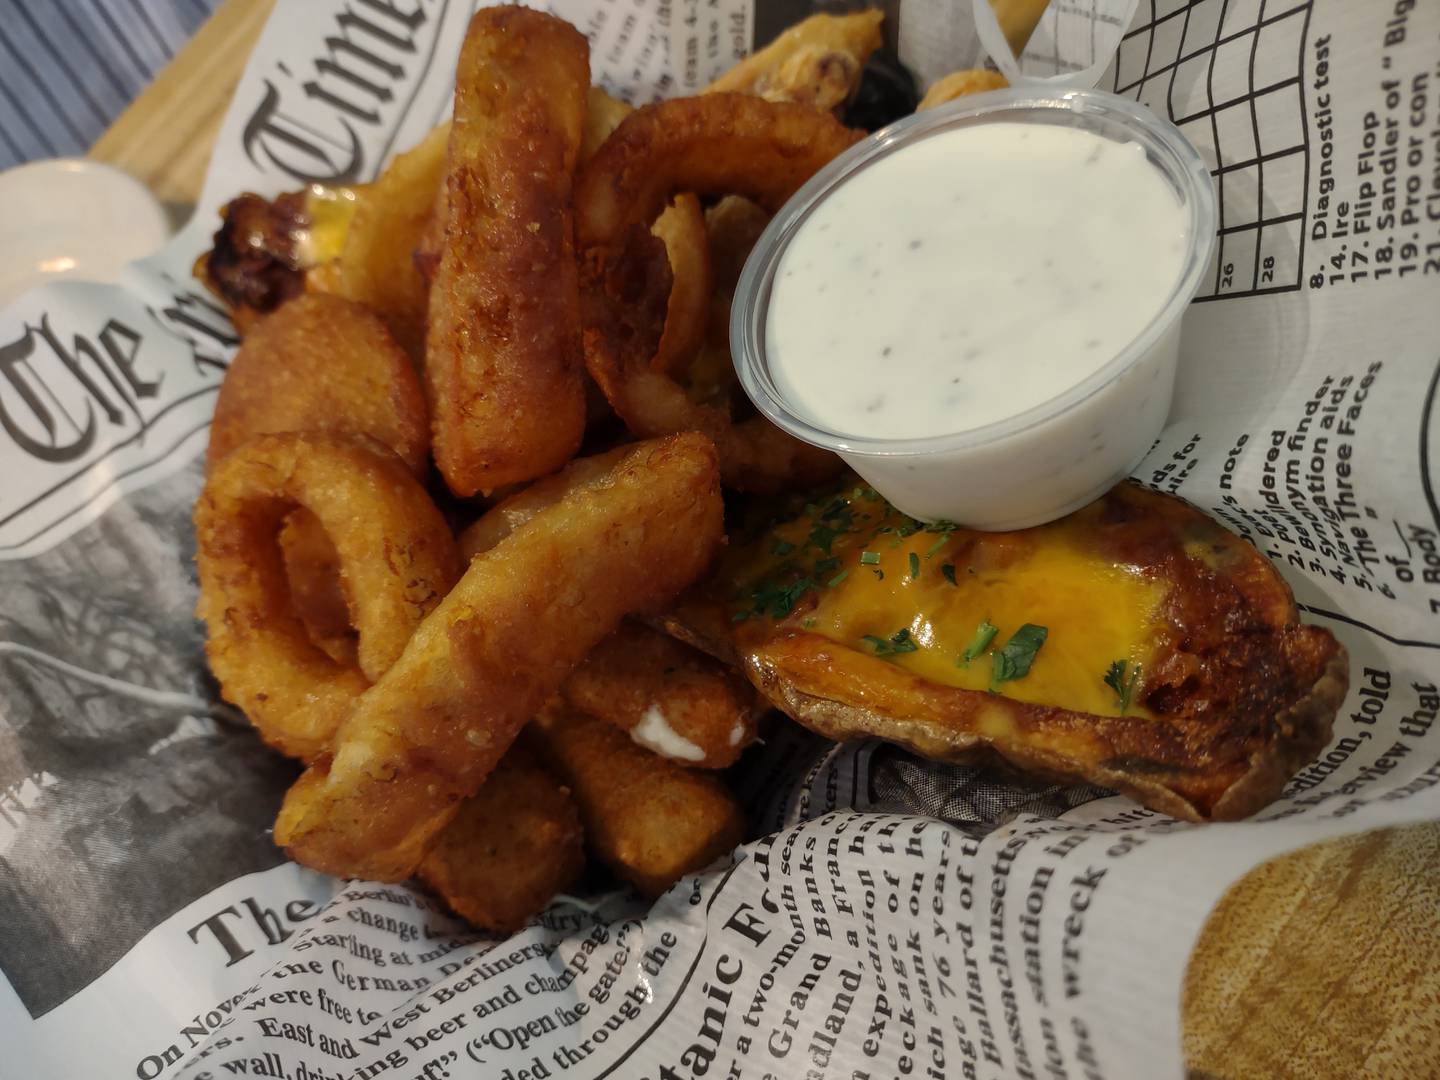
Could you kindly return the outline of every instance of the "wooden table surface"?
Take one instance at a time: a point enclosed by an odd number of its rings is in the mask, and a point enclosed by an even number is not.
[[[1192,1078],[1330,1080],[1440,1078],[1440,824],[1377,831],[1316,845],[1265,864],[1233,886],[1206,925],[1185,980],[1185,1053]],[[275,0],[229,0],[92,148],[91,156],[126,169],[178,212],[194,203],[225,108]]]

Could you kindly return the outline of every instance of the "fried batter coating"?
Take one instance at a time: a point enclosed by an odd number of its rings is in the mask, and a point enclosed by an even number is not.
[[[336,735],[334,754],[309,768],[287,795],[275,828],[276,839],[298,862],[338,876],[400,881],[414,872],[430,842],[481,784],[520,730],[589,651],[631,612],[654,612],[705,571],[722,539],[722,510],[715,450],[708,440],[694,433],[634,445],[612,469],[572,490],[471,563],[463,578],[413,634],[400,659],[356,703]]]
[[[577,810],[568,790],[543,766],[526,746],[517,743],[501,760],[476,794],[463,802],[456,817],[440,833],[419,867],[418,875],[457,914],[479,928],[505,933],[517,932],[529,918],[543,909],[555,893],[565,890],[578,879],[584,868],[583,836]]]
[[[710,249],[713,286],[704,342],[686,369],[676,374],[691,401],[697,404],[737,410],[748,409],[750,404],[739,385],[731,353],[729,335],[730,315],[735,289],[746,259],[770,219],[770,215],[748,199],[734,195],[725,197],[705,210],[705,225]]]
[[[255,435],[294,431],[348,432],[369,435],[396,452],[419,478],[428,468],[429,426],[423,390],[413,366],[376,314],[361,305],[334,296],[300,296],[264,318],[251,330],[231,363],[218,395],[207,455],[208,468]],[[295,510],[279,534],[293,605],[314,641],[338,663],[354,662],[355,638],[341,581],[338,555],[324,528],[305,510]]]
[[[473,18],[461,52],[449,148],[445,241],[431,292],[425,370],[430,402],[436,464],[453,492],[464,497],[544,475],[563,465],[578,449],[586,421],[581,364],[579,300],[571,224],[570,198],[589,86],[588,44],[582,34],[561,19],[508,5],[480,10]]]
[[[744,95],[716,94],[663,102],[633,112],[582,169],[576,187],[576,231],[584,269],[585,365],[628,427],[643,438],[680,430],[701,430],[717,441],[725,483],[748,490],[773,491],[819,481],[835,472],[837,459],[788,436],[760,417],[733,426],[727,409],[692,403],[676,380],[653,368],[658,339],[646,329],[655,321],[649,313],[636,311],[636,263],[653,257],[636,229],[644,230],[677,191],[693,191],[704,195],[743,194],[773,212],[814,172],[861,137],[825,114],[803,105],[769,103]]]
[[[587,109],[583,129],[580,162],[588,161],[619,125],[635,109],[630,104],[614,97],[599,87],[591,87],[588,92]]]
[[[313,642],[338,664],[354,666],[358,663],[358,634],[352,626],[348,600],[345,594],[338,552],[320,522],[307,510],[297,509],[286,518],[278,537],[293,609],[305,626]]]
[[[990,0],[990,5],[996,17],[997,22],[1014,56],[1018,58],[1025,48],[1036,27],[1049,6],[1050,0]]]
[[[668,372],[683,368],[697,352],[705,338],[712,290],[710,259],[704,216],[699,200],[694,194],[681,193],[664,209],[651,227],[651,233],[664,244],[671,272],[671,283],[667,300],[663,328],[651,364],[656,371]]]
[[[395,452],[417,477],[425,475],[430,431],[423,391],[412,364],[379,317],[360,304],[334,296],[310,295],[296,298],[263,320],[250,332],[229,367],[219,393],[211,426],[206,465],[211,469],[238,446],[256,435],[303,431],[367,434]]]
[[[660,214],[651,227],[651,233],[663,242],[671,271],[663,328],[651,365],[658,371],[673,371],[689,362],[705,338],[711,291],[710,261],[704,215],[697,197],[688,193],[678,195]],[[583,165],[634,108],[597,88],[591,87],[580,161]]]
[[[878,8],[842,15],[816,14],[782,32],[772,43],[745,59],[714,81],[704,92],[746,92],[770,101],[796,102],[825,110],[837,109],[849,101],[858,86],[865,63],[882,44],[881,26],[884,16]]]
[[[792,103],[771,103],[741,94],[714,94],[659,102],[633,111],[585,166],[575,184],[576,234],[582,246],[615,242],[630,224],[649,225],[677,191],[692,190],[702,195],[743,194],[773,213],[817,170],[864,135],[815,110]]]
[[[494,547],[537,514],[555,504],[576,488],[587,486],[602,477],[633,450],[633,446],[625,445],[602,454],[576,459],[559,472],[535,482],[497,504],[462,532],[456,543],[461,559],[466,563]]]
[[[627,621],[612,635],[600,643],[566,681],[560,692],[569,704],[628,733],[634,742],[660,755],[700,768],[727,768],[754,739],[756,722],[763,710],[755,693],[743,676],[693,648],[647,626]]]
[[[437,191],[443,183],[450,124],[439,125],[409,151],[398,155],[373,183],[352,189],[354,203],[340,256],[307,272],[307,290],[333,294],[365,305],[381,317],[410,356],[420,357],[424,350],[429,285],[411,259],[431,218]]]
[[[451,532],[427,494],[394,453],[364,435],[286,434],[259,436],[228,455],[212,470],[195,510],[200,597],[197,611],[208,627],[207,655],[225,698],[242,708],[268,744],[308,762],[321,753],[353,701],[400,656],[413,630],[446,593],[458,574]],[[339,666],[314,644],[292,608],[277,537],[284,519],[298,506],[311,512],[334,542],[359,631],[358,669]]]
[[[1009,84],[1006,78],[998,72],[985,69],[963,69],[944,76],[931,85],[917,106],[916,111],[923,111],[968,95],[1006,88]]]
[[[738,803],[716,775],[685,768],[638,745],[609,724],[553,703],[537,717],[529,730],[534,743],[568,783],[579,808],[588,849],[618,875],[647,897],[658,897],[685,874],[702,869],[735,847],[743,839],[744,817]]]

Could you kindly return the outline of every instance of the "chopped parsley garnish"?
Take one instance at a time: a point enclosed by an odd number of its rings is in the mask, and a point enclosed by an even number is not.
[[[880,569],[876,568],[872,570],[876,577],[877,581],[883,581],[885,576],[884,571]]]
[[[1125,660],[1115,660],[1110,666],[1103,680],[1105,684],[1113,689],[1117,695],[1121,716],[1125,715],[1131,704],[1134,692],[1141,674],[1141,665],[1136,665],[1130,672],[1128,680],[1125,675],[1129,663]]]
[[[952,585],[958,586],[955,567],[952,563],[944,563],[941,568],[942,573],[946,580]]]
[[[833,577],[827,583],[827,587],[835,587],[845,580],[848,576],[850,570],[846,569],[841,571]]]
[[[920,559],[916,553],[910,552],[908,558],[910,574],[909,575],[912,580],[918,577],[920,566]]]
[[[740,622],[755,616],[766,615],[776,620],[785,618],[804,594],[815,584],[812,578],[807,576],[785,585],[772,582],[764,582],[749,595],[753,606],[732,616],[732,621]]]
[[[794,544],[782,539],[775,542],[771,548],[771,554],[776,556],[783,557],[792,553],[796,549]]]
[[[958,664],[966,667],[975,659],[984,653],[990,647],[999,629],[986,618],[979,623],[971,642],[965,650]],[[947,576],[953,581],[953,568],[947,564],[947,568],[950,572]]]
[[[925,558],[928,559],[935,555],[949,540],[948,534],[945,534],[932,544],[925,554]]]
[[[877,565],[880,561],[881,557],[878,552],[868,551],[862,551],[859,562],[863,565]]]
[[[806,543],[828,555],[835,539],[851,531],[854,524],[853,512],[843,498],[836,498],[822,510],[816,507],[810,516],[818,514],[819,520],[812,528]]]
[[[810,535],[807,539],[807,543],[828,554],[835,539],[842,535],[846,530],[836,528],[827,524],[818,524],[812,528]]]
[[[884,638],[873,635],[865,635],[863,639],[872,646],[874,656],[884,656],[914,652],[918,650],[918,645],[913,639],[908,628],[902,628],[889,638]]]
[[[905,522],[896,527],[895,531],[898,537],[905,538],[910,536],[925,529],[927,527],[922,523],[913,519],[907,519]]]
[[[818,578],[835,571],[840,565],[840,560],[834,556],[817,561],[815,565],[814,570],[814,576]]]
[[[1025,677],[1029,672],[1036,655],[1045,642],[1048,632],[1045,627],[1027,623],[1020,627],[1001,649],[992,656],[992,685]]]
[[[813,629],[817,624],[816,618],[812,617],[807,617],[802,622],[802,629],[807,630],[807,631]]]

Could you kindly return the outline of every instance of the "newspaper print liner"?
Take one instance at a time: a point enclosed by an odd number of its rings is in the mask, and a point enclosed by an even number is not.
[[[1254,541],[1285,570],[1304,609],[1339,635],[1354,658],[1354,685],[1329,746],[1254,823],[1194,829],[1093,788],[1054,788],[1025,777],[926,763],[878,743],[835,747],[784,724],[736,773],[754,808],[754,839],[726,865],[680,883],[647,914],[624,894],[563,900],[508,942],[475,936],[407,888],[336,883],[280,861],[265,832],[289,774],[214,702],[193,621],[188,525],[206,419],[234,334],[186,275],[226,197],[245,189],[271,194],[311,180],[367,176],[446,113],[452,62],[471,6],[446,0],[281,2],[236,93],[195,220],[166,252],[135,267],[123,291],[71,283],[34,292],[0,315],[0,397],[9,480],[0,514],[5,648],[0,649],[0,881],[15,917],[0,938],[0,1022],[12,1066],[25,1075],[210,1076],[522,1076],[1179,1075],[1179,976],[1203,917],[1228,883],[1264,857],[1331,834],[1440,816],[1440,756],[1432,750],[1440,573],[1433,283],[1440,245],[1424,184],[1435,168],[1434,12],[1395,16],[1333,1],[1140,5],[1103,82],[1173,118],[1211,160],[1226,219],[1209,298],[1191,309],[1175,421],[1136,476],[1154,487],[1184,495]],[[698,86],[748,44],[759,15],[747,4],[566,2],[552,5],[592,35],[599,79],[641,98]],[[898,42],[954,37],[952,15],[909,0],[889,13]]]

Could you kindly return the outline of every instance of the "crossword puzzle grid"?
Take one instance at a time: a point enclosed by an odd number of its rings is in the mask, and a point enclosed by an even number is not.
[[[1124,35],[1115,62],[1115,92],[1133,98],[1175,123],[1206,159],[1215,181],[1219,215],[1219,243],[1197,299],[1205,300],[1294,290],[1300,288],[1308,171],[1308,144],[1301,85],[1301,63],[1311,8],[1310,0],[1140,0],[1140,12],[1149,7],[1148,19]]]

